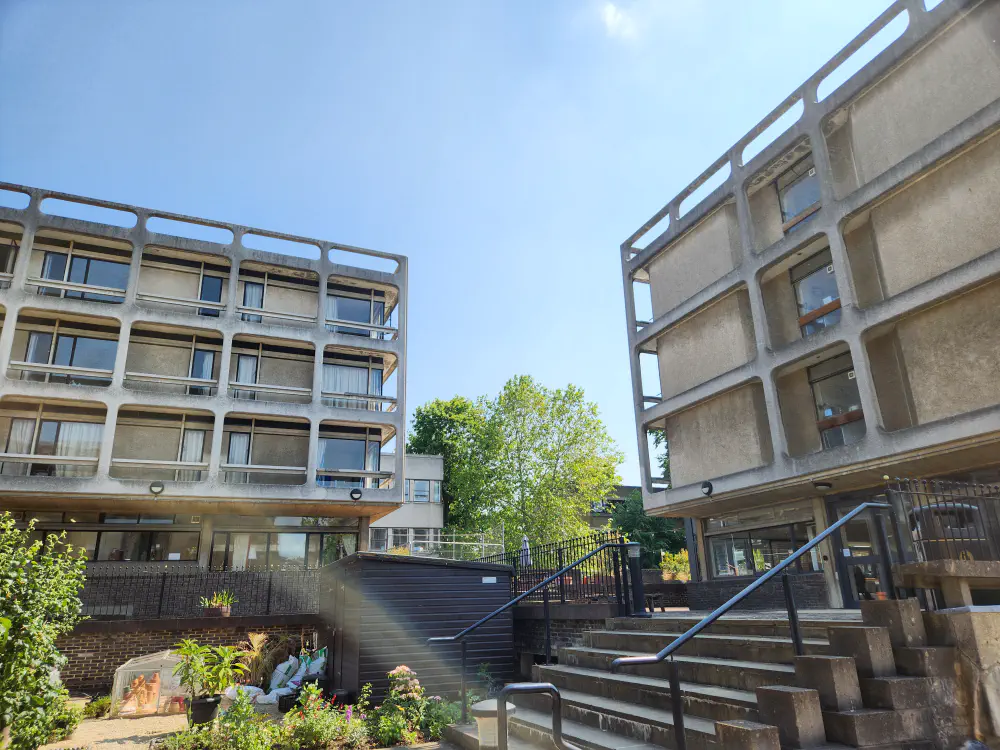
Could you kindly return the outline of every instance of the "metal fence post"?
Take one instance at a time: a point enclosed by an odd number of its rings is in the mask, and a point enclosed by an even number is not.
[[[641,559],[641,548],[638,542],[630,542],[627,546],[627,555],[630,577],[631,577],[632,617],[642,617],[651,616],[646,611],[646,606],[642,576]]]
[[[669,677],[670,693],[671,697],[676,750],[686,750],[686,737],[684,723],[683,704],[680,684],[679,669],[676,660],[672,656],[670,660]]]
[[[566,602],[566,594],[565,575],[561,575],[559,579],[560,603],[565,604]],[[557,560],[558,570],[562,570],[565,564],[564,561],[564,550],[560,547],[557,551]]]
[[[546,665],[551,665],[551,629],[550,606],[550,599],[547,585],[543,590],[543,605],[544,627],[545,649],[545,661]]]
[[[161,576],[161,582],[158,603],[157,615],[157,619],[160,619],[162,615],[163,601],[167,575],[165,569]]]
[[[466,683],[467,647],[467,643],[464,638],[460,641],[461,661],[461,699],[462,703],[461,712],[461,719],[463,724],[468,723],[467,710],[467,687]]]
[[[266,610],[265,614],[269,615],[271,612],[271,598],[273,581],[274,571],[270,570],[268,573],[268,582],[266,600]]]
[[[624,604],[621,577],[620,579],[621,571],[619,561],[619,551],[617,547],[612,550],[612,566],[614,581],[616,601],[618,606],[618,612],[619,616],[626,616],[627,612],[625,609]]]
[[[794,599],[794,594],[789,574],[786,572],[782,574],[782,583],[784,591],[784,595],[789,619],[789,624],[794,651],[797,657],[804,655],[804,650],[796,605]]]
[[[882,583],[886,590],[887,597],[893,600],[897,598],[893,579],[891,553],[885,526],[884,518],[881,513],[875,512],[875,521],[877,536],[877,541],[882,561],[882,568],[881,572]]]

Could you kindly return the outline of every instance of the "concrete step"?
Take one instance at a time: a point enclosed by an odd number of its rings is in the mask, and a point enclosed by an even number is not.
[[[747,691],[771,685],[796,685],[795,669],[793,665],[699,656],[676,656],[680,678],[684,681]],[[613,660],[621,656],[648,656],[652,654],[618,649],[602,649],[587,647],[570,647],[559,649],[558,660],[561,665],[608,671]],[[621,672],[663,679],[669,679],[669,665],[666,660],[657,664],[625,668]]]
[[[777,663],[792,663],[795,656],[794,647],[790,637],[735,634],[700,634],[682,646],[684,655],[693,655]],[[678,638],[680,634],[667,632],[616,630],[599,630],[584,633],[584,645],[596,648],[613,649],[620,648],[643,652],[655,653]],[[803,638],[804,654],[812,656],[825,656],[830,654],[830,644],[826,638]]]
[[[476,724],[469,724],[461,725],[457,724],[446,727],[442,734],[442,739],[453,745],[466,750],[480,750],[477,726]],[[508,750],[540,750],[550,748],[551,744],[541,744],[530,742],[509,734],[508,739]]]
[[[787,616],[755,617],[735,615],[720,618],[704,632],[714,634],[748,635],[790,637],[790,631]],[[683,633],[702,620],[702,615],[684,616],[656,616],[648,618],[609,618],[605,623],[605,629],[613,630],[646,631],[668,633]],[[860,613],[844,610],[845,614],[834,617],[810,618],[804,613],[800,613],[800,627],[803,637],[826,639],[828,627],[856,624],[861,624]]]
[[[651,750],[655,748],[676,748],[672,712],[645,706],[641,706],[573,691],[561,691],[563,703],[563,735],[569,742],[591,750]],[[517,711],[510,720],[511,732],[522,739],[538,742],[551,734],[551,713],[548,708],[548,699],[543,696],[518,696],[516,700]],[[689,750],[708,750],[714,747],[715,730],[714,722],[694,717],[685,717],[685,738]]]
[[[569,690],[623,701],[633,704],[671,710],[669,680],[630,674],[618,673],[560,665],[538,665],[536,674],[538,681],[551,682],[562,691]],[[757,701],[754,692],[681,681],[681,691],[685,714],[709,720],[742,720],[757,721]]]

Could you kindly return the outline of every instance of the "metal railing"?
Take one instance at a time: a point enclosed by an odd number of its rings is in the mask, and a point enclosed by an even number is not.
[[[498,743],[497,750],[508,750],[507,713],[507,696],[514,694],[523,694],[546,693],[551,697],[552,724],[552,741],[559,750],[581,750],[575,746],[565,741],[562,736],[561,696],[558,689],[552,683],[517,683],[505,686],[499,693],[497,700]]]
[[[624,537],[617,531],[607,531],[533,547],[526,550],[507,551],[481,557],[476,562],[510,565],[513,569],[511,580],[511,596],[517,596],[535,587],[537,583],[566,565],[568,561],[576,560],[604,545],[611,544],[619,545],[624,544]],[[620,595],[620,582],[616,576],[621,564],[616,560],[618,552],[616,547],[610,547],[602,554],[589,559],[587,564],[575,568],[559,580],[556,593],[561,604],[570,601],[596,601],[616,599]],[[539,593],[533,597],[535,601],[540,601],[543,596]]]
[[[1000,486],[975,484],[938,480],[904,479],[897,478],[887,485],[890,498],[909,525],[910,538],[901,540],[902,546],[912,548],[912,556],[918,563],[944,559],[959,560],[1000,560]]]
[[[759,577],[741,591],[654,655],[615,658],[611,664],[611,672],[625,666],[641,666],[657,664],[670,657],[688,642],[777,575],[781,574],[789,620],[789,625],[795,654],[799,656],[805,654],[790,577],[785,570],[865,511],[891,510],[891,505],[885,503],[865,502],[831,525],[770,570]],[[671,657],[669,671],[670,695],[673,709],[675,738],[677,750],[686,750],[683,709],[679,672],[676,660]],[[883,517],[877,513],[873,513],[877,529],[876,540],[890,585],[887,592],[888,597],[895,598],[895,590],[891,583],[891,571],[890,550]]]
[[[427,645],[459,642],[461,651],[461,691],[462,723],[467,723],[467,644],[465,637],[487,622],[541,590],[545,627],[546,663],[551,663],[551,626],[548,587],[562,576],[586,563],[605,551],[613,549],[624,562],[627,557],[628,563],[622,566],[621,576],[616,578],[620,587],[618,591],[619,616],[646,617],[639,544],[632,542],[607,542],[558,570],[523,593],[513,598],[498,609],[452,636],[443,636],[428,638]]]
[[[283,614],[313,614],[318,612],[318,571],[299,568],[252,571],[210,571],[194,567],[177,567],[182,564],[109,562],[89,564],[84,588],[81,594],[82,614],[96,620],[117,620],[191,618],[205,617],[200,599],[224,590],[232,592],[238,601],[232,606],[232,616],[249,616]]]

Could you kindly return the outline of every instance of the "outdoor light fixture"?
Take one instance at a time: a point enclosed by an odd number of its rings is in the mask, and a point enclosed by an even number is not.
[[[161,481],[158,480],[151,483],[149,487],[150,492],[155,495],[159,495],[165,491],[165,484]]]
[[[359,488],[355,488],[350,491],[350,498],[355,501],[362,499],[362,492]]]
[[[704,481],[701,485],[701,491],[706,497],[710,497],[712,495],[714,487],[710,481]]]
[[[830,490],[833,486],[831,482],[825,481],[817,481],[813,483],[814,488],[818,490]]]

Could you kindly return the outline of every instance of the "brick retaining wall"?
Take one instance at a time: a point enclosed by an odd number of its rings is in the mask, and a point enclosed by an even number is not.
[[[698,582],[688,582],[687,587],[688,604],[690,608],[697,611],[711,611],[723,604],[753,581],[752,577],[734,577]],[[790,575],[797,608],[825,608],[829,606],[828,592],[825,578],[822,572],[813,572]],[[740,610],[786,609],[786,605],[780,575],[767,583],[734,608]]]
[[[168,649],[183,639],[189,638],[205,644],[216,646],[228,645],[235,646],[246,640],[249,633],[256,632],[307,638],[311,646],[317,632],[317,619],[311,616],[261,617],[110,622],[84,621],[73,633],[60,639],[57,644],[61,653],[69,659],[61,674],[63,681],[70,690],[90,692],[109,692],[112,686],[115,670],[129,659]]]

